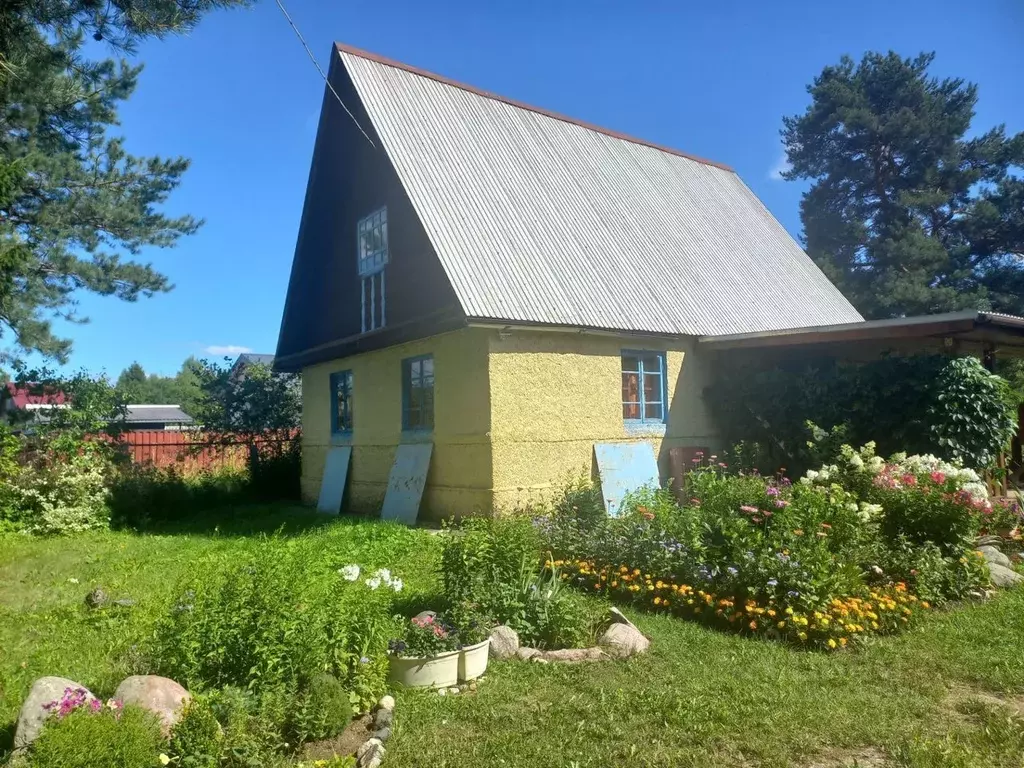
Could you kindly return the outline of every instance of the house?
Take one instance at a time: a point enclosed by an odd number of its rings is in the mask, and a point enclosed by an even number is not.
[[[253,365],[261,365],[272,369],[274,365],[274,355],[270,354],[250,353],[241,353],[232,366],[231,371],[232,378],[239,378],[244,377],[246,369]]]
[[[351,509],[379,508],[399,446],[432,444],[420,514],[431,517],[509,509],[538,501],[572,477],[593,471],[596,444],[651,444],[664,478],[672,446],[714,446],[715,428],[700,395],[710,376],[705,342],[802,329],[860,327],[864,320],[731,168],[492,94],[340,43],[334,47],[322,109],[275,360],[276,369],[303,374],[303,494],[316,500],[331,447],[351,447],[346,498]]]
[[[50,387],[32,384],[18,384],[14,382],[6,382],[0,394],[0,418],[5,423],[16,426],[20,426],[54,408],[65,407],[67,398],[63,392]]]
[[[130,430],[182,430],[194,426],[194,419],[182,410],[181,405],[171,404],[128,404],[126,408],[124,419],[124,428]]]

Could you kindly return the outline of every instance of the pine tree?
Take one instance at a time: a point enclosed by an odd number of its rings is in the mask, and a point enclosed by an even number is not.
[[[801,203],[806,251],[866,317],[874,318],[933,313],[969,308],[1024,314],[1024,181],[1019,173],[1024,162],[1024,133],[1008,137],[1002,125],[967,139],[978,97],[977,86],[956,78],[938,79],[927,75],[934,53],[907,60],[891,52],[886,55],[870,53],[857,65],[848,57],[825,69],[808,88],[812,101],[804,114],[785,118],[782,134],[791,166],[785,178],[813,181]]]
[[[92,60],[86,55],[85,40],[105,41],[116,54],[131,54],[140,40],[188,31],[212,8],[241,4],[246,0],[5,0],[0,5],[0,221],[0,338],[10,345],[12,358],[34,350],[64,363],[71,349],[70,341],[54,336],[50,322],[55,316],[76,320],[74,293],[81,289],[130,301],[171,289],[167,279],[149,265],[132,260],[145,246],[172,247],[181,236],[193,233],[201,223],[191,216],[167,217],[158,208],[178,185],[189,163],[185,158],[135,157],[125,151],[122,138],[108,133],[117,123],[117,107],[134,92],[141,68],[123,59]]]
[[[147,382],[146,372],[138,362],[134,362],[122,371],[116,380],[115,389],[129,402],[143,402],[143,390]]]

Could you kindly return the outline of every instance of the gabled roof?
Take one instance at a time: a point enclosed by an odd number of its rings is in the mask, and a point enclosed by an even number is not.
[[[859,321],[863,319],[731,169],[502,98],[339,44],[336,51],[401,181],[469,320],[691,335],[726,334]]]
[[[254,353],[241,353],[238,357],[232,367],[236,367],[240,365],[261,364],[272,368],[275,357],[273,354]]]

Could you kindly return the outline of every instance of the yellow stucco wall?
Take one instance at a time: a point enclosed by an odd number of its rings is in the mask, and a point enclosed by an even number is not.
[[[402,442],[401,415],[402,398],[401,363],[404,358],[427,354],[434,356],[435,396],[435,427],[431,436],[434,446],[420,518],[428,519],[491,509],[491,456],[488,438],[489,418],[487,359],[488,332],[476,329],[465,329],[308,367],[302,371],[303,401],[303,496],[314,503],[319,493],[326,453],[332,443],[330,373],[346,370],[353,371],[354,428],[350,439],[333,438],[336,444],[352,444],[353,452],[346,503],[349,509],[360,512],[376,512],[383,498],[396,447]]]
[[[346,441],[354,447],[345,506],[356,512],[377,512],[382,501],[397,445],[405,439],[401,429],[401,360],[416,355],[433,354],[435,375],[435,428],[431,437],[434,447],[420,519],[506,511],[542,501],[575,476],[592,474],[594,442],[646,440],[652,443],[667,475],[667,448],[676,445],[715,446],[714,430],[701,394],[708,381],[707,365],[693,351],[693,341],[557,332],[470,328],[309,367],[303,370],[303,494],[312,503],[318,496],[326,453],[332,442],[330,431],[330,373],[353,370],[354,428],[350,439],[333,438],[335,445]],[[621,354],[624,349],[666,352],[669,422],[660,434],[640,434],[623,423],[621,397]]]
[[[693,352],[694,341],[558,332],[512,330],[509,334],[492,333],[489,338],[490,412],[493,465],[494,506],[497,511],[517,508],[542,500],[572,477],[592,474],[593,443],[644,440],[652,442],[665,475],[667,471],[667,448],[677,445],[714,446],[714,429],[701,395],[708,381],[707,365]],[[669,417],[663,434],[640,434],[623,423],[621,395],[621,354],[624,349],[666,352]]]

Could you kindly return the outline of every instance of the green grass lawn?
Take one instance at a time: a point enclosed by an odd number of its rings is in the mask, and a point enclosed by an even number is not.
[[[827,655],[722,634],[678,619],[640,615],[636,623],[653,639],[650,655],[629,661],[562,666],[510,662],[492,665],[477,693],[453,697],[421,692],[400,692],[396,725],[385,766],[796,766],[807,768],[892,765],[916,768],[1024,765],[1024,739],[1019,722],[1010,718],[1017,703],[1024,703],[1024,591],[1002,594],[989,602],[936,613],[907,635],[883,639],[855,652]],[[281,507],[238,510],[234,516],[218,516],[218,530],[198,526],[158,535],[107,533],[52,540],[0,537],[0,726],[11,730],[22,699],[34,679],[44,674],[63,674],[106,696],[134,666],[133,647],[145,637],[177,580],[197,558],[213,550],[260,546],[252,532],[279,530],[322,556],[393,568],[407,583],[405,610],[414,611],[437,589],[438,540],[430,534],[372,522],[328,522],[299,510]],[[135,607],[90,614],[82,602],[86,592],[100,584],[113,598],[132,597]]]

